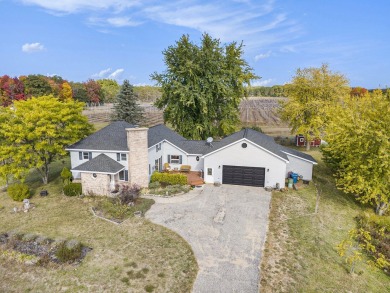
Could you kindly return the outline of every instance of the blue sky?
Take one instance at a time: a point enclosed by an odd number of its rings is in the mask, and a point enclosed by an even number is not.
[[[297,68],[318,67],[323,63],[328,63],[331,69],[344,74],[350,81],[351,86],[362,86],[367,88],[390,87],[390,20],[389,14],[390,0],[367,1],[305,0],[208,0],[173,0],[169,1],[141,0],[0,0],[0,21],[2,29],[2,39],[0,47],[0,75],[6,74],[13,76],[32,74],[57,75],[72,81],[84,81],[88,79],[113,78],[120,82],[128,78],[132,84],[153,84],[149,77],[151,73],[164,71],[162,51],[185,34],[198,43],[204,31],[225,43],[243,41],[245,46],[245,58],[257,75],[262,76],[254,85],[266,85],[283,84],[289,81]]]

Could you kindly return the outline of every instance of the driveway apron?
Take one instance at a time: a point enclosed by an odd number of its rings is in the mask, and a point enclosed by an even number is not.
[[[147,218],[153,222],[164,226],[180,234],[192,247],[199,266],[199,271],[192,291],[196,293],[231,292],[243,292],[247,293],[258,292],[259,276],[259,267],[268,224],[268,219],[271,194],[262,188],[230,185],[224,185],[217,187],[210,185],[206,185],[201,189],[196,189],[185,195],[171,198],[155,198],[156,202],[146,214]]]

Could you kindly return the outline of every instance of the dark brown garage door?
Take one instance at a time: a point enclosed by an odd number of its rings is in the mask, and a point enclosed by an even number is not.
[[[264,187],[265,168],[253,167],[239,166],[235,166],[223,165],[223,184],[244,185],[249,186],[253,186]]]

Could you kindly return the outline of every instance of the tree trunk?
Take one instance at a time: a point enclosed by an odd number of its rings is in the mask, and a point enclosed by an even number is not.
[[[376,214],[380,216],[383,216],[385,212],[386,212],[389,207],[389,203],[381,202],[377,204],[376,209]]]
[[[310,142],[308,134],[305,138],[306,144],[306,151],[309,151],[310,150],[310,146],[311,140]]]

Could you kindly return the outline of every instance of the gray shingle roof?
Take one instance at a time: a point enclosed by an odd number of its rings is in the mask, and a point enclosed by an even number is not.
[[[301,158],[305,159],[314,163],[318,163],[316,161],[311,155],[300,152],[294,149],[289,148],[282,146],[281,147],[282,152],[288,153],[292,155],[297,156]]]
[[[284,159],[288,160],[286,152],[315,163],[316,162],[313,157],[295,150],[284,147],[276,143],[273,138],[264,134],[248,128],[241,130],[226,137],[221,140],[213,141],[211,145],[201,140],[188,140],[169,128],[162,124],[159,124],[148,129],[148,148],[164,140],[168,141],[189,154],[198,154],[205,155],[226,146],[239,140],[245,138]],[[118,121],[112,123],[106,127],[67,148],[68,149],[95,150],[120,151],[128,151],[126,128],[134,128],[135,126],[123,121]]]
[[[128,123],[124,121],[116,121],[96,132],[74,144],[68,147],[67,149],[97,150],[123,151],[128,151],[126,128],[134,128],[135,126]]]
[[[73,170],[77,171],[92,172],[98,172],[102,173],[115,174],[124,169],[125,167],[116,161],[104,154],[101,154],[96,157],[72,169]]]

